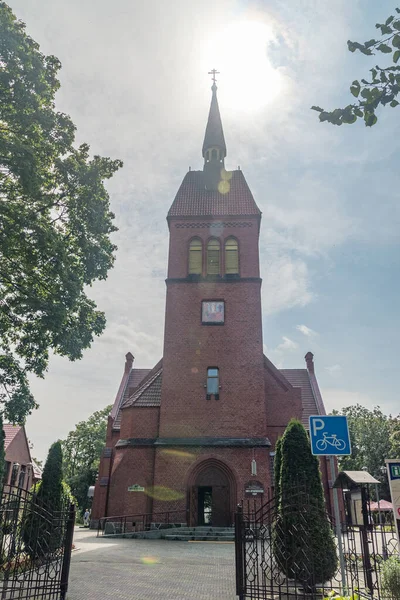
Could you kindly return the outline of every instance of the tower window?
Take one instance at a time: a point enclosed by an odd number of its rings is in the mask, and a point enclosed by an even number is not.
[[[216,275],[220,274],[220,245],[219,241],[214,239],[209,241],[207,247],[207,274],[212,275]]]
[[[197,274],[201,275],[202,271],[202,243],[199,239],[195,239],[190,242],[189,251],[189,274]]]
[[[238,245],[237,241],[233,238],[228,238],[225,243],[225,274],[239,274],[239,266]]]
[[[207,368],[207,399],[214,395],[216,400],[220,399],[219,398],[219,369],[215,367]]]

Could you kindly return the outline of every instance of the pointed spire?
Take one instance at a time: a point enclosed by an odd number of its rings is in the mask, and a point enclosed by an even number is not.
[[[222,125],[218,103],[217,96],[217,88],[215,80],[216,71],[214,69],[211,73],[213,74],[212,96],[208,120],[206,128],[202,152],[203,157],[207,159],[206,154],[208,150],[216,149],[219,150],[219,159],[222,160],[226,157],[226,147]],[[207,158],[210,160],[211,156]]]

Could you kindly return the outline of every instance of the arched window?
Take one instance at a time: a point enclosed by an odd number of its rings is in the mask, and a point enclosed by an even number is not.
[[[202,275],[202,244],[201,240],[195,239],[190,242],[189,251],[189,274],[197,274]]]
[[[225,274],[239,274],[239,266],[238,245],[237,241],[233,238],[228,238],[225,243]]]
[[[208,242],[207,249],[207,274],[212,275],[220,275],[220,244],[218,240],[214,239]]]

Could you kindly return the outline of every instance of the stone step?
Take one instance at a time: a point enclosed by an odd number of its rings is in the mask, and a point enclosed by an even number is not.
[[[212,534],[206,535],[199,535],[201,534],[192,535],[170,534],[164,534],[163,539],[170,541],[183,541],[187,542],[191,541],[216,542],[234,542],[234,535],[221,535],[217,536]]]

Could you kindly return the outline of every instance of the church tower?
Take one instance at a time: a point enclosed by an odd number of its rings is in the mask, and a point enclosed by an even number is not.
[[[258,241],[261,215],[241,170],[227,171],[225,167],[226,147],[217,98],[217,88],[214,82],[212,89],[212,100],[203,145],[204,167],[199,171],[188,171],[168,213],[168,222],[170,233],[167,285],[162,392],[160,422],[160,436],[186,438],[207,437],[244,439],[265,437],[266,430],[262,332]]]
[[[259,259],[258,243],[261,215],[241,170],[229,171],[225,169],[226,147],[217,98],[217,86],[213,81],[211,102],[202,151],[204,161],[203,170],[187,172],[168,213],[170,239],[168,265],[164,346],[159,435],[162,443],[177,449],[190,448],[196,458],[195,471],[189,478],[195,505],[202,502],[202,489],[211,488],[214,505],[220,505],[217,511],[220,515],[219,524],[224,525],[230,523],[228,504],[235,505],[237,499],[233,489],[238,485],[243,495],[243,479],[250,478],[252,461],[260,450],[266,459],[259,461],[259,476],[267,480],[268,464],[265,448],[271,446],[266,434],[266,420]],[[155,484],[171,487],[171,481],[176,488],[176,460],[172,454],[158,453],[156,461]],[[234,475],[229,465],[234,465],[241,475]],[[225,486],[226,498],[217,498],[215,494],[221,495]],[[224,502],[226,515],[222,515]]]

